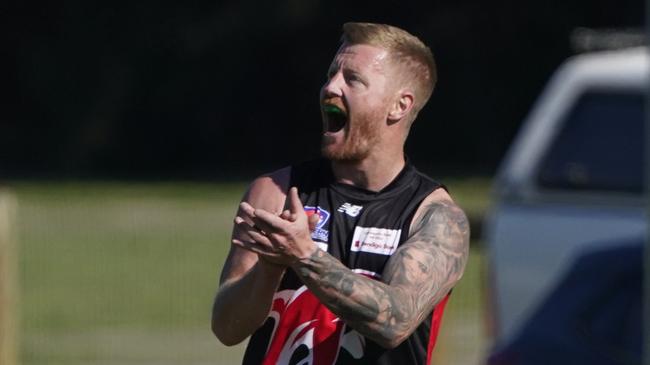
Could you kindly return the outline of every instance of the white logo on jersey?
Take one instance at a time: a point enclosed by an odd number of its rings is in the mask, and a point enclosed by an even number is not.
[[[354,205],[346,202],[337,209],[338,212],[345,213],[352,217],[357,217],[360,213],[363,208],[363,206]]]
[[[372,227],[357,227],[355,229],[351,245],[351,251],[356,252],[365,252],[386,255],[392,255],[397,248],[401,234],[401,230],[397,230]]]

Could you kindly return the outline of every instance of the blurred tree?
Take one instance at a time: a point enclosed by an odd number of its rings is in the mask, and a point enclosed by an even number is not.
[[[0,117],[0,176],[199,177],[221,177],[258,172],[318,154],[320,126],[317,95],[329,63],[338,46],[341,24],[349,20],[385,22],[406,28],[432,46],[438,62],[440,79],[430,105],[421,113],[407,148],[412,158],[426,169],[492,172],[551,71],[569,54],[568,35],[577,26],[598,27],[641,26],[643,3],[639,0],[611,0],[556,2],[500,0],[488,3],[461,0],[456,2],[303,0],[263,1],[201,1],[191,4],[146,1],[130,3],[76,1],[46,4],[15,1],[0,7],[1,54],[8,64],[2,73],[6,90]]]

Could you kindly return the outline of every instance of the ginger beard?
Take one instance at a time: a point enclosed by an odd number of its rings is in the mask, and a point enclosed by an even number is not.
[[[346,113],[345,118],[345,123],[339,130],[333,131],[331,126],[333,117],[328,112],[323,112],[323,134],[321,144],[321,152],[324,157],[334,161],[350,161],[354,162],[362,160],[369,156],[373,148],[378,144],[380,137],[380,130],[377,124],[381,120],[382,114],[380,110],[371,110],[365,113]],[[333,100],[325,100],[324,105],[337,105],[339,109],[344,110],[340,102]]]

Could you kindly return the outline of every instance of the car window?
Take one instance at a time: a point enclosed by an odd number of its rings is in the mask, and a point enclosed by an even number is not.
[[[630,192],[641,193],[643,189],[643,120],[644,98],[643,94],[605,91],[596,91],[583,94],[565,120],[561,130],[542,162],[537,184],[548,189]]]

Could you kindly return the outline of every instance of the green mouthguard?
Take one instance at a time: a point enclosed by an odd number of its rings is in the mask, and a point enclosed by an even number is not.
[[[340,114],[344,114],[342,110],[336,106],[332,105],[325,105],[323,109],[327,113]]]

